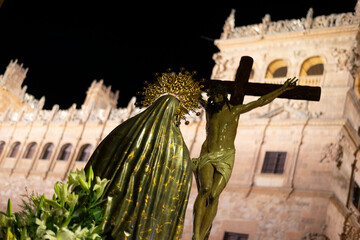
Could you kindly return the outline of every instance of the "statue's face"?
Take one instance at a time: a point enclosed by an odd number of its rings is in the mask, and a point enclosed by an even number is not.
[[[223,102],[224,100],[224,95],[220,93],[216,93],[218,94],[214,94],[213,97],[213,101],[216,103]]]

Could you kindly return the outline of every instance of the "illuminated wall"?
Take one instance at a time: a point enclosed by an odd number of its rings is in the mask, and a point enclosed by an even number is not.
[[[282,84],[289,77],[298,77],[300,85],[321,86],[322,94],[319,102],[278,99],[269,104],[241,116],[236,141],[236,158],[232,176],[220,199],[219,211],[213,225],[211,240],[229,239],[240,236],[244,239],[311,239],[316,235],[324,234],[330,239],[337,239],[342,232],[346,216],[354,230],[360,227],[356,219],[359,214],[360,175],[355,171],[354,183],[350,181],[354,159],[359,158],[355,153],[360,143],[358,132],[360,125],[360,110],[358,69],[359,63],[358,34],[359,12],[313,17],[311,9],[305,18],[272,22],[267,14],[261,23],[247,26],[234,27],[234,10],[225,22],[224,31],[215,43],[219,50],[213,57],[215,64],[212,74],[212,79],[233,80],[241,57],[245,55],[253,57],[254,64],[250,82]],[[4,210],[9,197],[16,202],[26,186],[29,191],[51,194],[54,181],[65,180],[68,170],[83,167],[88,157],[103,138],[117,125],[139,112],[132,99],[127,108],[116,108],[118,93],[114,93],[101,82],[95,82],[90,86],[86,99],[79,110],[75,105],[63,111],[56,106],[51,110],[43,110],[41,104],[30,104],[4,88],[0,88],[7,96],[29,106],[21,111],[17,108],[0,110],[0,209]],[[180,126],[192,157],[198,157],[201,145],[205,138],[205,121],[203,113],[201,117],[190,116],[190,124]],[[183,239],[191,239],[192,225],[192,209],[196,193],[196,187],[194,182],[188,206]],[[257,97],[246,96],[245,102],[254,101]]]

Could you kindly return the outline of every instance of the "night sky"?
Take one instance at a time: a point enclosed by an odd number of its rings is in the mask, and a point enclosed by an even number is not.
[[[154,79],[155,72],[164,72],[168,67],[177,70],[182,67],[190,71],[198,71],[197,77],[209,78],[214,64],[211,56],[218,51],[212,41],[220,37],[223,25],[233,7],[236,11],[236,26],[260,23],[265,14],[270,14],[272,20],[297,19],[305,17],[309,8],[313,8],[315,16],[354,11],[357,0],[345,0],[337,2],[325,0],[279,1],[280,0],[264,1],[252,0],[245,4],[243,0],[204,2],[171,1],[171,4],[164,1],[160,4],[137,1],[55,1],[5,0],[0,10],[0,75],[4,72],[10,60],[16,59],[29,69],[24,84],[28,86],[27,92],[39,99],[45,95],[45,109],[50,109],[55,104],[59,104],[61,109],[69,108],[75,102],[79,109],[85,98],[86,92],[92,81],[103,79],[106,86],[111,85],[113,90],[120,90],[118,107],[125,107],[137,91],[141,90],[143,81]]]

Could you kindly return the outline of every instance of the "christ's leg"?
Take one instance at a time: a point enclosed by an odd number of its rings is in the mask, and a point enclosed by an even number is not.
[[[206,209],[206,212],[203,218],[201,228],[200,235],[200,239],[203,239],[210,228],[213,221],[216,215],[218,207],[219,199],[219,197],[226,185],[226,181],[222,174],[219,174],[221,173],[215,171],[214,177],[214,181],[212,186],[210,195],[209,196],[209,200],[210,198],[209,204]]]
[[[194,205],[194,211],[193,236],[193,240],[200,240],[200,234],[201,228],[205,213],[207,212],[206,201],[207,199],[211,193],[212,185],[213,181],[214,167],[210,164],[209,163],[200,168],[198,174],[199,185],[198,187],[199,191],[196,199]]]

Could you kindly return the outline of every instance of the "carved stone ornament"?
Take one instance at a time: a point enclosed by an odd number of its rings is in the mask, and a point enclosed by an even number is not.
[[[343,147],[340,143],[343,138],[342,136],[337,143],[330,143],[325,146],[323,150],[320,162],[321,163],[325,161],[326,162],[335,162],[337,167],[340,169],[342,163],[343,153]]]
[[[332,56],[337,58],[337,69],[338,71],[351,70],[352,66],[353,67],[355,60],[355,56],[354,51],[350,51],[346,49],[334,48],[332,50]]]
[[[220,39],[240,38],[241,37],[271,34],[278,33],[301,31],[307,31],[311,29],[316,29],[333,27],[337,27],[349,25],[356,25],[359,21],[359,5],[358,3],[355,9],[355,13],[349,12],[350,13],[333,14],[326,16],[324,15],[313,18],[313,10],[310,8],[306,16],[306,18],[276,21],[272,22],[269,14],[266,14],[264,18],[262,19],[262,23],[238,27],[234,27],[235,21],[235,12],[233,9],[225,22],[222,33]]]
[[[300,240],[330,240],[330,238],[329,238],[324,234],[313,233],[309,233]]]
[[[340,235],[340,240],[356,240],[360,239],[360,229],[358,226],[354,226],[349,220],[353,213],[349,212],[345,218],[343,226],[343,230],[341,234]]]

